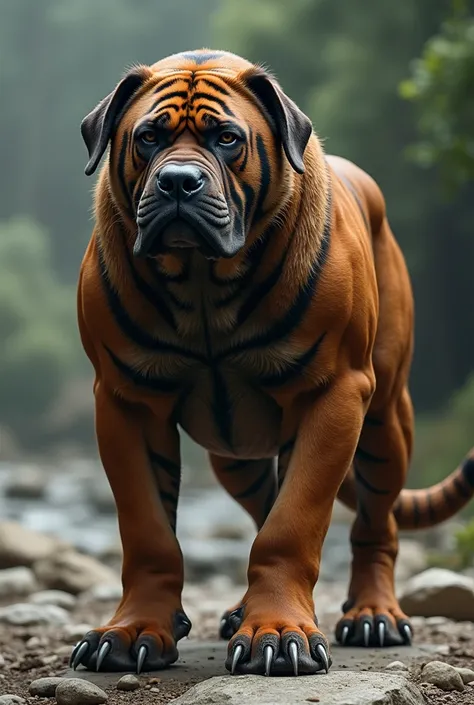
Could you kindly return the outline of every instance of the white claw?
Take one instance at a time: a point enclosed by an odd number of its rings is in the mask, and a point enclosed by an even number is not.
[[[317,651],[323,663],[324,668],[326,672],[327,673],[328,673],[329,667],[329,662],[327,653],[325,648],[322,644],[318,644],[316,648]]]
[[[265,676],[270,676],[271,668],[273,657],[273,649],[271,645],[267,645],[264,650],[265,673]]]
[[[144,644],[139,649],[138,653],[137,662],[137,674],[140,674],[142,670],[147,654],[147,648]]]
[[[404,625],[403,630],[406,639],[409,645],[412,641],[412,633],[411,629],[409,625]]]
[[[235,649],[232,661],[231,672],[232,675],[234,675],[239,661],[244,649],[243,645],[239,644]]]
[[[380,622],[378,626],[378,634],[380,646],[382,647],[384,646],[385,638],[385,624],[384,622]]]
[[[364,635],[364,643],[365,647],[369,647],[370,637],[371,627],[369,623],[365,622],[364,625],[363,629]]]
[[[290,657],[293,667],[294,675],[298,677],[298,649],[296,641],[290,641],[288,648]]]
[[[99,671],[102,664],[104,660],[110,651],[112,647],[111,643],[109,641],[105,641],[107,642],[104,642],[100,649],[98,654],[97,659],[96,671]]]
[[[341,636],[341,644],[344,646],[346,643],[347,639],[349,635],[350,630],[349,626],[345,625],[343,628]]]
[[[72,666],[73,670],[76,670],[82,659],[82,658],[88,650],[89,646],[88,642],[84,641],[77,651],[74,655],[74,657],[72,661]]]

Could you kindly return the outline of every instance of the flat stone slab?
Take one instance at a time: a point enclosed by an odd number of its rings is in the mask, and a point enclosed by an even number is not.
[[[266,678],[262,676],[236,676],[232,678],[216,677],[196,685],[179,698],[171,701],[170,705],[248,705],[299,705],[317,701],[321,705],[424,705],[425,701],[419,689],[402,676],[377,673],[360,673],[336,671],[328,674],[295,678]]]
[[[217,676],[223,676],[231,678],[224,666],[227,648],[227,643],[223,641],[205,642],[184,639],[179,645],[180,657],[176,664],[163,671],[147,672],[146,675],[151,677],[155,676],[164,681],[173,679],[184,683],[189,681],[204,680]],[[329,675],[339,671],[380,671],[393,661],[401,661],[407,664],[418,658],[431,657],[438,652],[440,647],[422,644],[410,647],[395,647],[366,649],[362,647],[343,647],[331,644],[331,652],[333,663]],[[114,687],[121,674],[115,673],[96,673],[79,667],[76,671],[69,669],[62,676],[69,678],[84,678],[103,688]],[[383,700],[379,705],[386,705]],[[266,683],[272,679],[265,678]]]

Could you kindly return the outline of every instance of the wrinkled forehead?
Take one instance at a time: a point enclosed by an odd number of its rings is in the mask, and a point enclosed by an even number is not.
[[[239,77],[253,65],[241,58],[228,54],[216,52],[203,53],[197,52],[181,54],[166,59],[151,66],[153,75],[136,97],[129,109],[128,114],[135,124],[149,121],[158,125],[176,127],[186,121],[194,122],[198,126],[233,121],[245,122],[259,115],[258,105]]]

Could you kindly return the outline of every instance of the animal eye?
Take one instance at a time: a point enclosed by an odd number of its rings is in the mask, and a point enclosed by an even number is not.
[[[218,142],[221,145],[226,146],[230,146],[234,145],[238,141],[238,137],[235,133],[228,131],[223,131],[219,137]]]
[[[142,133],[141,132],[140,138],[144,143],[148,145],[155,144],[156,142],[156,136],[155,132],[151,130],[148,130]]]

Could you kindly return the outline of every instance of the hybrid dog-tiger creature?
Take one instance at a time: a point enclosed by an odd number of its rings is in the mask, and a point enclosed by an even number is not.
[[[192,627],[182,608],[183,562],[175,531],[180,475],[179,426],[209,452],[211,465],[223,487],[252,515],[258,529],[249,560],[248,589],[240,604],[225,615],[220,633],[230,639],[226,667],[234,673],[299,674],[329,669],[329,644],[318,628],[313,598],[323,543],[336,496],[357,510],[351,537],[353,553],[352,580],[335,637],[345,645],[399,645],[411,642],[412,630],[395,597],[393,579],[398,526],[432,525],[455,513],[474,493],[474,460],[470,459],[441,485],[419,493],[402,492],[411,451],[413,416],[407,384],[412,352],[413,303],[406,266],[387,221],[383,196],[374,181],[355,165],[335,157],[326,157],[309,120],[266,71],[230,53],[203,50],[175,55],[150,66],[135,66],[81,123],[90,158],[85,173],[93,174],[110,142],[110,154],[100,173],[95,195],[95,228],[79,274],[78,313],[82,343],[95,369],[96,431],[100,455],[115,497],[123,549],[123,598],[109,623],[86,634],[73,652],[72,665],[108,670],[161,669],[178,659],[176,644]]]

